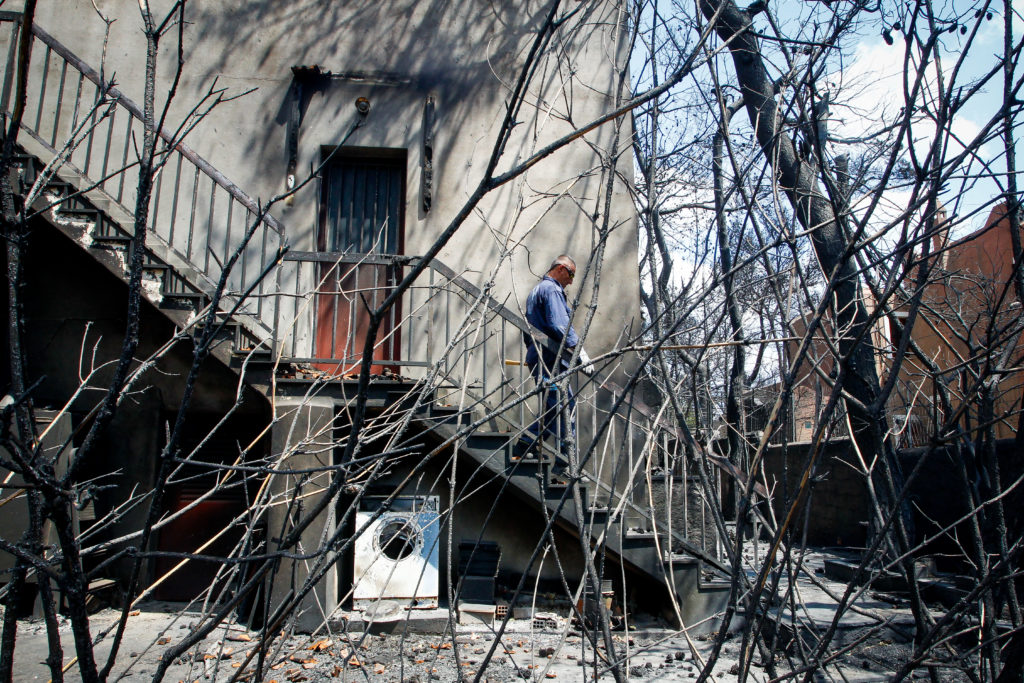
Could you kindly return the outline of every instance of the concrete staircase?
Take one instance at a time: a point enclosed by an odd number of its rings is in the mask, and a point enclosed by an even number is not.
[[[590,538],[592,548],[603,547],[638,578],[663,587],[679,606],[679,617],[688,627],[724,610],[729,595],[728,567],[687,537],[683,524],[677,523],[669,533],[667,518],[673,512],[659,505],[653,512],[626,501],[604,483],[583,475],[579,481],[566,481],[556,462],[557,454],[549,448],[530,448],[514,426],[508,431],[494,431],[472,410],[463,410],[434,399],[439,392],[431,392],[426,400],[416,394],[416,386],[397,380],[382,380],[370,383],[367,407],[376,415],[414,410],[410,430],[433,437],[437,443],[456,444],[461,455],[477,468],[469,477],[473,482],[502,482],[510,505],[526,504],[539,511],[542,505],[558,527],[578,537],[582,534]],[[322,382],[316,391],[318,398],[344,403],[356,392],[355,380]],[[297,397],[309,390],[309,380],[278,380],[278,393]],[[713,618],[701,624],[695,632],[718,628]],[[601,501],[618,501],[610,507]]]

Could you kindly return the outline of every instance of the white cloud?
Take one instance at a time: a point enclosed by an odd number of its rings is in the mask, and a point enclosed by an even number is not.
[[[839,83],[838,103],[833,106],[834,134],[842,138],[860,138],[878,130],[882,126],[896,123],[901,118],[919,69],[915,54],[907,58],[905,44],[899,40],[891,46],[880,40],[859,43],[849,66],[832,78]],[[914,105],[918,115],[913,120],[911,131],[916,152],[924,155],[933,142],[937,126],[927,113],[935,110],[940,93],[935,61],[931,61],[925,66]],[[958,154],[964,149],[959,142],[970,143],[983,128],[964,114],[958,114],[949,127],[951,135],[947,156]],[[989,154],[993,151],[983,148],[982,153]],[[904,79],[904,64],[909,73]]]
[[[852,59],[841,72],[829,77],[839,87],[830,125],[830,135],[841,140],[857,140],[899,122],[907,105],[906,89],[913,87],[913,78],[918,68],[915,54],[907,59],[905,43],[898,37],[891,47],[879,39],[863,42],[857,46]],[[986,124],[973,116],[989,116],[998,109],[998,93],[982,91],[976,94],[977,102],[959,112],[947,127],[947,132],[940,139],[945,159],[952,159],[964,152],[966,146],[975,147],[977,158],[968,157],[957,173],[963,177],[976,178],[1001,167],[1001,149],[998,142],[974,143]],[[926,65],[914,104],[915,116],[909,131],[914,150],[919,160],[924,158],[935,142],[936,125],[929,113],[935,111],[941,82],[948,87],[949,73],[959,55],[946,52],[942,57],[944,80],[940,80],[934,60]],[[942,199],[957,213],[967,213],[988,202],[998,193],[998,187],[990,180],[982,179],[975,183],[961,186],[951,183]],[[991,50],[984,50],[984,42],[977,42],[957,77],[959,85],[967,85],[969,77],[983,72],[995,57]],[[906,193],[886,190],[883,202],[891,207],[885,214],[900,213],[900,203],[907,201]],[[904,84],[904,64],[912,74]],[[995,163],[985,171],[981,166]],[[993,90],[998,89],[998,83],[992,83]],[[905,138],[900,145],[906,147]]]

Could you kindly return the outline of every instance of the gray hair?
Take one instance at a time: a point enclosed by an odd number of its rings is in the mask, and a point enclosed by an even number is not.
[[[561,254],[554,259],[549,267],[548,272],[549,272],[559,266],[571,267],[574,271],[576,268],[576,263],[571,257],[565,254]]]

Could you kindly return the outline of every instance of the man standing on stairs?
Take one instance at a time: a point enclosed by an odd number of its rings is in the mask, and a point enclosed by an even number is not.
[[[569,256],[562,254],[554,260],[545,276],[530,292],[526,305],[526,317],[532,328],[532,333],[524,333],[524,340],[527,348],[526,363],[538,384],[543,387],[544,411],[537,422],[529,427],[535,442],[544,439],[564,456],[568,457],[566,439],[570,432],[575,437],[575,402],[572,390],[567,383],[551,379],[569,370],[569,362],[580,339],[571,324],[571,310],[566,300],[565,289],[573,282],[577,265]],[[586,352],[580,347],[579,361],[582,370],[589,375],[595,371]]]

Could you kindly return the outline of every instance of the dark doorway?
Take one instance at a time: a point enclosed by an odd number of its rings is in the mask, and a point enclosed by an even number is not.
[[[255,552],[264,536],[262,521],[252,519],[250,483],[237,473],[217,465],[245,464],[246,458],[261,459],[267,448],[267,437],[260,432],[261,421],[242,414],[220,425],[220,414],[194,413],[186,420],[181,437],[179,458],[189,457],[190,463],[181,465],[168,480],[163,505],[164,515],[182,513],[160,529],[157,536],[156,550],[175,554],[158,556],[154,564],[155,579],[164,578],[153,593],[158,600],[187,601],[195,599],[212,585],[216,594],[224,585],[222,580],[215,584],[218,572],[225,564],[216,558],[237,557]],[[189,560],[185,567],[176,568],[183,558],[176,554],[206,556]],[[246,577],[243,570],[233,581],[237,585]],[[175,415],[167,413],[164,420],[172,421]],[[243,449],[247,449],[247,458],[240,456]]]

